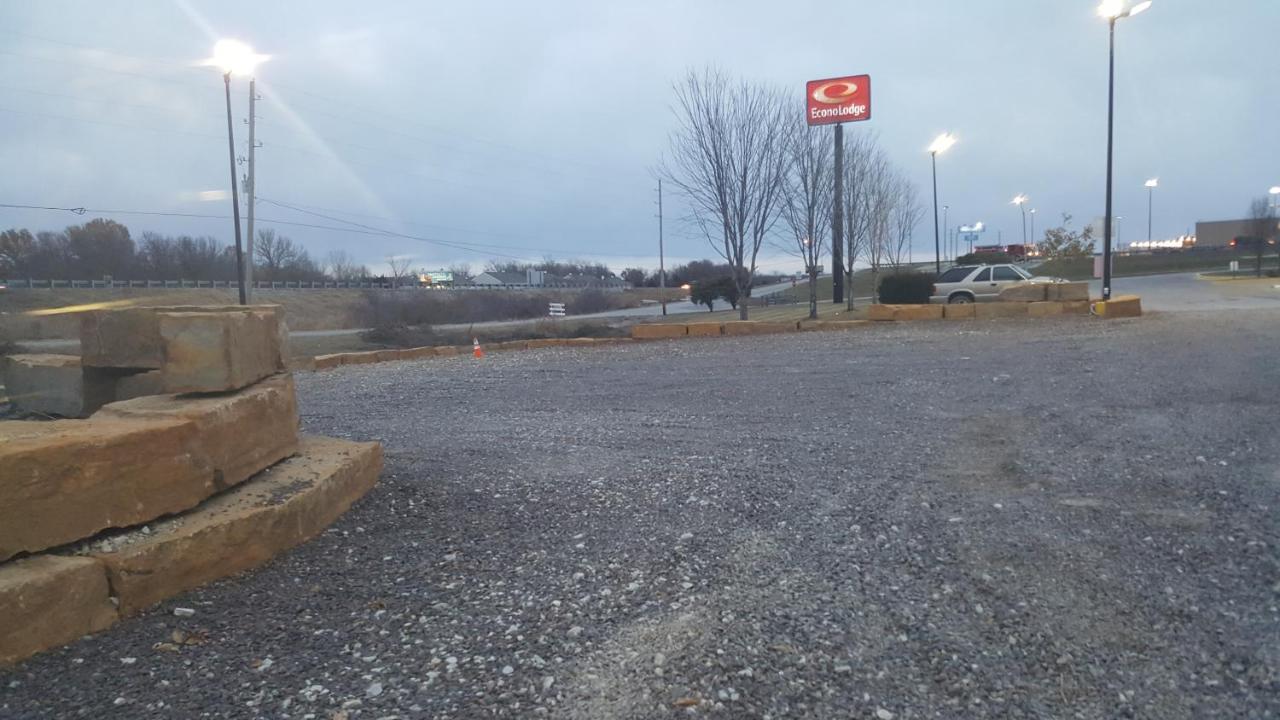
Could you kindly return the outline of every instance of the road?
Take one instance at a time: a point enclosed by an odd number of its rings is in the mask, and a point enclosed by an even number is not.
[[[1280,716],[1277,580],[1280,432],[1279,312],[1237,313],[1170,313],[1106,322],[1086,317],[980,323],[885,323],[854,331],[662,342],[355,366],[297,376],[304,431],[385,442],[387,466],[378,486],[320,537],[254,571],[186,594],[94,637],[0,672],[0,718],[536,718],[639,720],[651,718],[1259,718]],[[207,642],[171,653],[153,649],[176,629],[207,632]],[[191,619],[173,617],[176,606],[195,609]]]
[[[1122,277],[1114,279],[1113,294],[1137,294],[1142,296],[1144,309],[1169,312],[1185,312],[1236,309],[1257,309],[1280,308],[1280,280],[1217,282],[1197,279],[1197,272],[1136,277]],[[571,316],[575,319],[606,318],[653,317],[661,315],[661,305],[654,304],[634,308]],[[77,340],[29,340],[20,342],[20,346],[27,352],[76,352]],[[365,332],[367,328],[302,331],[292,332],[291,336],[300,338],[348,336]],[[681,301],[668,304],[668,314],[673,315],[706,311],[705,306]],[[756,297],[772,294],[792,287],[791,282],[762,287],[753,292]],[[492,321],[492,322],[443,325],[440,329],[459,329],[476,326],[502,325],[520,321]],[[1098,298],[1101,294],[1100,281],[1094,280],[1091,284],[1091,295]],[[865,302],[871,298],[859,298]]]

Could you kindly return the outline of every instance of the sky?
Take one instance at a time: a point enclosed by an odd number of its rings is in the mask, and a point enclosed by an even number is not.
[[[0,207],[0,228],[57,229],[101,215],[126,223],[136,237],[146,230],[232,239],[224,87],[218,71],[200,65],[218,38],[237,38],[272,58],[258,68],[257,222],[302,242],[316,259],[341,249],[378,271],[390,256],[411,257],[420,269],[550,256],[604,261],[614,269],[657,266],[656,172],[675,126],[672,84],[690,69],[715,65],[731,75],[793,90],[799,104],[808,79],[867,73],[873,81],[872,119],[846,126],[846,137],[872,132],[929,202],[931,175],[927,145],[939,132],[953,132],[959,142],[938,160],[938,192],[949,226],[984,222],[987,244],[1021,242],[1022,215],[1009,201],[1022,192],[1036,211],[1036,233],[1071,213],[1078,227],[1103,216],[1106,136],[1107,28],[1092,0],[702,1],[483,3],[389,1],[8,0],[0,4],[0,158],[0,204],[111,210],[85,214]],[[1148,177],[1160,178],[1153,199],[1153,234],[1158,240],[1193,231],[1195,221],[1243,217],[1250,201],[1280,181],[1280,70],[1271,57],[1280,11],[1276,0],[1157,0],[1149,12],[1117,23],[1114,200],[1121,244],[1147,238]],[[685,205],[668,187],[664,200],[666,258],[669,265],[715,254],[685,221]],[[247,151],[248,80],[234,77],[231,90],[238,155]],[[771,246],[761,252],[763,269],[797,272],[803,263]],[[932,213],[912,238],[916,258],[933,257]]]

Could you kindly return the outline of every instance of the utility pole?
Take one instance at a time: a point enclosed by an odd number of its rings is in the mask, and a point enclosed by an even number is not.
[[[247,176],[245,180],[245,190],[247,197],[247,258],[244,263],[244,275],[246,286],[244,295],[249,303],[253,302],[253,271],[255,242],[254,231],[254,224],[256,197],[255,172],[255,114],[256,98],[255,80],[251,79],[249,85],[248,147],[247,162]]]
[[[949,236],[948,217],[949,205],[943,205],[943,222],[942,226],[944,230],[947,230],[948,236],[948,243],[944,243],[944,258],[947,254],[946,250],[949,249]]]
[[[843,163],[844,159],[842,123],[836,123],[834,134],[834,200],[832,218],[832,268],[833,304],[844,303],[844,274],[843,251],[844,236],[843,229]]]
[[[233,206],[233,220],[236,255],[239,304],[244,305],[248,304],[246,294],[242,243],[237,182],[235,169],[236,161],[231,104],[230,87],[231,72],[227,71],[224,75],[224,84],[226,103],[226,113],[228,130],[229,164]]]
[[[658,180],[658,209],[659,231],[660,269],[659,275],[661,304],[663,317],[667,315],[667,305],[665,293],[666,284],[665,279],[664,243],[663,228],[663,209],[662,186],[661,177]]]

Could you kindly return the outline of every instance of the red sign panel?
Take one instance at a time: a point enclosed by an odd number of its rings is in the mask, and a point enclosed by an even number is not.
[[[845,77],[808,81],[806,89],[807,108],[806,118],[809,125],[819,125],[868,120],[871,116],[870,75],[858,75]]]

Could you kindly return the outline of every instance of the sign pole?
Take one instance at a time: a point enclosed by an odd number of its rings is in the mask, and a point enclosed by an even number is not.
[[[843,223],[843,159],[844,161],[842,123],[837,123],[835,127],[834,144],[834,190],[832,222],[832,247],[831,251],[832,263],[833,305],[844,303]]]

